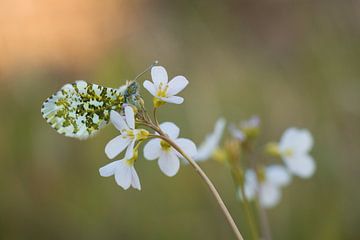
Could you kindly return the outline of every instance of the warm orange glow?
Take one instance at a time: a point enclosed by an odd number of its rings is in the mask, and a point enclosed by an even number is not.
[[[125,11],[122,1],[118,1],[106,0],[102,1],[92,0],[79,0],[75,1],[69,0],[56,1],[42,0],[2,0],[0,3],[0,72],[10,72],[21,65],[38,66],[55,64],[64,67],[81,68],[92,62],[117,41],[124,31],[122,26]]]

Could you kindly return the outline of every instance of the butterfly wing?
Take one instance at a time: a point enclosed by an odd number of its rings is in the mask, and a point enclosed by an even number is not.
[[[85,81],[78,81],[72,84],[65,84],[60,90],[50,97],[43,103],[41,111],[43,117],[56,131],[67,136],[81,139],[85,139],[94,134],[108,123],[111,110],[119,110],[124,102],[123,91],[118,89],[108,88],[99,85],[86,83]]]

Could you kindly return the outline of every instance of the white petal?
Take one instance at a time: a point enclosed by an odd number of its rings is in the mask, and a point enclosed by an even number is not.
[[[161,151],[160,139],[152,139],[145,145],[144,150],[144,157],[148,160],[154,160],[160,157]]]
[[[257,182],[257,178],[255,172],[252,170],[247,170],[245,174],[245,178],[244,191],[247,199],[251,200],[255,198],[256,196],[258,183]]]
[[[289,171],[293,173],[293,174],[303,178],[307,178],[311,177],[314,173],[316,169],[316,167],[315,163],[313,159],[310,155],[302,155],[298,156],[292,156],[294,157],[284,159],[286,164],[289,169]]]
[[[175,176],[178,171],[180,166],[180,162],[178,158],[175,153],[176,152],[169,151],[171,152],[163,152],[160,157],[158,163],[159,166],[162,172],[166,175],[170,177]]]
[[[119,136],[117,137],[116,137],[109,142],[107,144],[105,148],[105,152],[108,157],[108,158],[112,159],[122,152],[129,144],[130,140],[127,138],[122,137],[124,136]]]
[[[121,160],[117,160],[119,161],[115,161],[108,164],[100,168],[99,171],[100,175],[104,177],[108,177],[114,175],[116,167],[118,166]]]
[[[228,129],[229,129],[230,134],[236,139],[240,141],[244,141],[246,136],[245,135],[244,133],[233,124],[231,124]]]
[[[255,198],[256,194],[256,187],[253,185],[245,184],[244,186],[244,190],[246,198],[249,200],[253,200]]]
[[[152,79],[157,89],[159,86],[161,82],[164,85],[168,83],[168,76],[165,68],[161,66],[154,66],[156,67],[152,67],[151,72]]]
[[[192,157],[196,155],[197,153],[197,149],[195,144],[191,140],[184,138],[178,138],[180,139],[176,139],[175,142],[188,156]],[[182,156],[179,152],[178,155],[182,157]]]
[[[167,92],[168,96],[172,96],[177,94],[185,88],[188,84],[189,83],[187,79],[183,76],[175,76],[168,84],[168,90]]]
[[[221,140],[225,126],[226,123],[225,119],[221,118],[219,119],[218,119],[215,125],[214,130],[211,134],[207,135],[204,141],[200,146],[198,149],[196,156],[193,158],[197,161],[203,161],[209,159],[217,148],[218,148],[220,140]]]
[[[259,196],[261,205],[266,208],[271,208],[278,204],[281,198],[281,192],[279,188],[274,185],[267,183],[260,185],[260,187]]]
[[[182,104],[184,102],[184,98],[176,96],[170,96],[168,97],[157,97],[160,99],[165,102],[176,104]]]
[[[131,168],[132,166],[125,162],[127,161],[123,160],[121,161],[120,161],[119,165],[116,169],[115,173],[115,177],[116,183],[124,189],[126,190],[127,189],[130,187],[132,180],[132,173]]]
[[[278,165],[273,165],[266,168],[266,181],[268,181],[277,186],[285,186],[289,184],[291,180],[291,176],[285,167]]]
[[[117,112],[113,110],[112,110],[110,114],[110,119],[113,125],[120,131],[122,131],[124,129],[128,129],[128,126],[125,121],[123,117]]]
[[[131,186],[136,189],[141,190],[141,187],[139,178],[137,173],[134,167],[131,167],[131,171],[132,177]]]
[[[131,159],[134,155],[134,148],[136,140],[135,139],[131,141],[127,148],[125,155],[125,159],[127,160]]]
[[[258,116],[254,116],[249,119],[244,121],[242,121],[240,123],[240,127],[241,129],[252,128],[258,128],[260,125],[260,118]]]
[[[134,111],[133,111],[132,107],[128,106],[126,106],[125,109],[125,115],[127,124],[130,129],[134,129],[135,127]]]
[[[156,96],[156,89],[155,85],[151,82],[147,80],[145,80],[143,84],[144,88],[148,90],[151,94],[151,95]]]
[[[174,123],[170,122],[165,122],[161,124],[160,125],[161,130],[167,134],[171,139],[175,139],[179,136],[180,130]]]
[[[285,132],[282,137],[279,145],[280,151],[285,151],[288,149],[295,151],[295,154],[302,154],[306,153],[310,151],[313,145],[313,139],[311,134],[308,130],[304,129],[290,128],[285,131]]]

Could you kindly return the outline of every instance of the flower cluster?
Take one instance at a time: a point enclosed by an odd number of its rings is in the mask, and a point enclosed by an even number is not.
[[[166,175],[172,177],[178,173],[180,166],[180,160],[184,157],[170,143],[176,144],[182,151],[190,157],[197,155],[197,150],[196,146],[191,140],[184,138],[179,138],[180,129],[173,122],[165,122],[161,124],[157,124],[157,119],[151,120],[149,116],[144,112],[132,105],[126,105],[122,113],[111,111],[110,116],[110,121],[120,133],[120,135],[111,140],[105,147],[105,152],[109,159],[113,159],[121,153],[125,151],[124,157],[120,160],[117,160],[106,165],[99,170],[101,176],[108,177],[114,175],[116,183],[125,190],[131,187],[140,190],[141,188],[140,181],[134,165],[138,158],[139,146],[146,140],[150,139],[146,144],[144,148],[144,157],[148,160],[153,160],[158,159],[158,164],[161,171]],[[169,83],[167,73],[164,67],[156,66],[151,68],[152,82],[145,80],[144,86],[154,97],[154,107],[157,108],[167,103],[182,104],[183,98],[175,95],[185,88],[188,83],[187,79],[182,76],[176,76]],[[151,127],[158,131],[152,134],[146,130],[141,128],[136,127],[142,124]]]
[[[273,164],[268,159],[265,161],[256,160],[256,157],[250,155],[254,154],[255,141],[260,132],[260,119],[256,116],[244,121],[241,121],[239,125],[231,124],[228,126],[230,138],[225,143],[223,147],[219,145],[221,137],[225,128],[225,119],[219,119],[215,125],[214,132],[207,136],[204,142],[199,149],[198,155],[194,160],[203,161],[212,157],[214,159],[224,163],[229,167],[233,175],[235,183],[238,187],[238,192],[240,199],[247,200],[254,200],[258,199],[260,205],[266,208],[271,208],[278,204],[281,198],[281,190],[290,183],[293,175],[302,178],[310,178],[314,173],[316,168],[314,160],[309,153],[313,145],[313,138],[309,131],[305,129],[291,128],[287,129],[282,136],[279,142],[271,142],[265,145],[265,152],[267,157],[274,157],[282,160],[284,164],[279,164],[276,160]]]
[[[141,189],[139,178],[136,171],[134,167],[135,160],[137,159],[138,153],[138,146],[140,145],[135,146],[135,142],[140,142],[148,137],[149,132],[143,129],[135,129],[135,121],[134,112],[131,106],[126,106],[124,111],[126,116],[122,116],[118,113],[114,111],[111,111],[110,119],[113,125],[120,131],[120,135],[111,140],[105,147],[105,152],[107,156],[111,159],[117,156],[126,149],[125,155],[123,159],[115,161],[103,167],[99,170],[101,176],[108,177],[114,175],[116,180],[117,184],[127,190],[131,186],[139,190]]]
[[[198,162],[212,158],[225,164],[230,168],[235,183],[238,187],[238,196],[244,200],[258,200],[261,206],[268,208],[275,206],[280,200],[282,189],[290,183],[293,175],[302,178],[309,178],[315,173],[315,162],[309,153],[313,145],[313,140],[309,131],[304,129],[290,128],[285,131],[279,142],[270,142],[265,145],[265,156],[283,160],[284,165],[276,161],[272,163],[268,160],[260,160],[253,156],[256,140],[260,132],[260,118],[255,116],[236,125],[228,124],[229,136],[223,145],[220,144],[225,131],[226,122],[224,118],[217,119],[213,132],[206,136],[204,142],[197,147],[191,140],[184,138],[179,138],[180,130],[176,124],[169,122],[158,124],[157,119],[151,119],[144,109],[139,109],[133,105],[129,104],[124,107],[122,112],[110,111],[110,121],[121,134],[112,140],[105,146],[105,152],[109,159],[113,159],[121,153],[125,152],[123,158],[110,163],[100,169],[100,175],[105,177],[114,176],[117,184],[126,190],[131,187],[141,190],[140,180],[134,166],[138,158],[139,147],[143,142],[147,141],[143,149],[144,158],[151,161],[156,160],[161,171],[167,176],[172,177],[178,173],[184,154]],[[175,96],[188,85],[188,80],[182,76],[177,76],[168,82],[168,74],[164,67],[154,65],[151,69],[152,81],[145,80],[143,85],[153,97],[154,110],[167,103],[180,104],[185,100],[181,97]],[[152,133],[142,128],[137,128],[142,125],[156,131]],[[181,154],[175,146],[182,150]]]
[[[309,153],[313,146],[313,137],[307,129],[288,128],[278,142],[270,142],[264,145],[264,156],[258,154],[257,139],[260,132],[260,121],[259,117],[253,117],[236,125],[231,123],[228,127],[229,133],[222,145],[221,143],[226,127],[226,121],[223,117],[217,120],[213,132],[207,135],[203,143],[197,148],[192,140],[185,138],[180,138],[180,128],[172,122],[164,122],[160,124],[157,118],[157,109],[167,103],[180,104],[184,102],[184,98],[177,96],[190,82],[183,76],[176,76],[169,81],[166,69],[161,66],[156,66],[157,62],[131,81],[118,89],[105,87],[80,81],[72,84],[67,84],[43,103],[42,113],[47,122],[60,133],[70,137],[85,139],[95,134],[110,121],[119,132],[118,136],[109,141],[105,147],[105,154],[111,160],[122,154],[122,156],[99,169],[100,175],[104,177],[114,176],[116,183],[125,190],[131,187],[141,191],[141,184],[135,165],[139,158],[140,147],[144,142],[143,153],[144,158],[150,161],[156,160],[161,171],[167,176],[171,177],[176,175],[179,171],[181,162],[190,163],[204,181],[215,198],[237,239],[242,240],[242,236],[215,187],[197,163],[212,158],[225,165],[229,168],[239,197],[244,203],[244,209],[248,209],[248,201],[258,201],[260,209],[273,207],[280,202],[283,188],[289,185],[293,177],[310,178],[316,170],[315,162]],[[147,112],[136,79],[151,69],[152,81],[145,80],[143,86],[153,97],[153,104],[152,115]],[[254,239],[258,239],[255,229],[251,228],[254,233]],[[250,212],[246,213],[251,224]]]

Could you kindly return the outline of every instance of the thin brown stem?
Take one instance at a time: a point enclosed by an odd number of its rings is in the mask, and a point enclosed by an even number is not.
[[[213,184],[210,180],[205,173],[195,161],[191,158],[174,142],[162,131],[157,120],[156,113],[156,109],[155,107],[153,112],[155,124],[148,117],[148,120],[142,121],[137,122],[137,123],[148,127],[152,129],[160,135],[151,134],[150,137],[157,137],[167,142],[186,159],[199,175],[203,179],[207,185],[209,189],[215,198],[226,219],[235,235],[237,240],[244,240],[232,217],[225,205],[221,197]]]
[[[225,217],[233,232],[238,240],[243,240],[243,238],[232,217],[218,192],[215,187],[211,181],[197,163],[184,152],[178,145],[165,135],[164,135],[160,133],[159,138],[160,138],[167,142],[186,159],[199,175],[204,180],[219,206]]]
[[[161,133],[162,133],[161,129],[150,123],[142,122],[138,122],[136,123],[150,128],[156,132]]]

